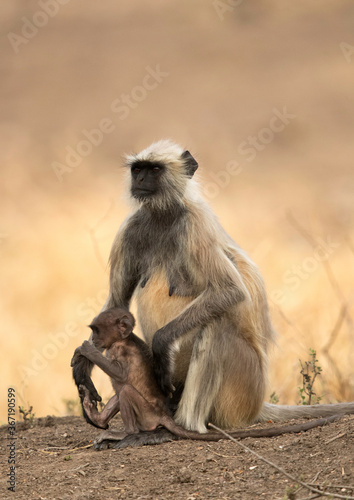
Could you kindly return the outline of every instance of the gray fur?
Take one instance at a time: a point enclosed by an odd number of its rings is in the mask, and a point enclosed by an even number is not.
[[[117,234],[110,256],[110,294],[104,308],[119,306],[128,307],[135,292],[139,320],[145,340],[152,346],[156,375],[161,387],[168,392],[171,382],[185,387],[176,414],[177,423],[188,429],[205,433],[207,420],[221,427],[228,428],[250,423],[256,420],[292,418],[305,415],[315,416],[317,411],[298,407],[273,407],[263,404],[267,381],[268,349],[274,338],[274,332],[269,318],[267,298],[262,278],[256,266],[224,230],[210,208],[199,195],[198,186],[193,177],[197,164],[191,155],[170,141],[160,141],[138,154],[127,156],[128,180],[133,162],[157,162],[164,165],[163,175],[159,175],[159,183],[156,196],[141,196],[132,200],[134,209]]]

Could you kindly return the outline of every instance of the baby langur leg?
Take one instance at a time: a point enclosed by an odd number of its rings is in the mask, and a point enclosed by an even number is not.
[[[100,428],[107,429],[108,423],[118,412],[120,410],[119,397],[115,395],[108,401],[105,407],[102,412],[98,412],[97,407],[96,401],[92,401],[90,397],[90,392],[86,387],[81,385],[79,388],[79,393],[83,403],[83,407],[91,421],[96,427]]]
[[[161,422],[161,413],[151,405],[133,386],[126,384],[121,390],[119,395],[120,403],[120,409],[122,418],[127,434],[137,433],[140,431],[153,431]]]
[[[95,441],[95,448],[101,450],[109,448],[124,448],[128,446],[139,446],[145,444],[152,444],[169,441],[175,439],[170,432],[165,429],[163,430],[164,436],[155,436],[154,433],[143,431],[151,431],[155,430],[157,426],[161,424],[161,414],[159,410],[154,408],[135,388],[127,383],[121,390],[119,395],[120,403],[120,410],[126,434],[122,440],[122,433],[113,435],[112,431],[106,431],[99,436]]]

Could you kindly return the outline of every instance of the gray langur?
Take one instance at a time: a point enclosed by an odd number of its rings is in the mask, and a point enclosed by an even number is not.
[[[103,310],[117,306],[128,308],[134,293],[136,298],[138,317],[144,338],[152,350],[155,375],[160,389],[166,396],[174,392],[172,400],[177,405],[174,420],[183,428],[203,433],[207,431],[206,424],[210,422],[222,428],[234,428],[257,421],[270,420],[277,421],[299,417],[327,416],[354,412],[354,402],[337,405],[291,406],[272,405],[264,402],[267,380],[269,347],[275,335],[270,320],[264,283],[257,267],[247,255],[227,234],[208,205],[200,195],[198,185],[193,177],[198,165],[190,153],[167,139],[153,144],[139,154],[127,156],[126,165],[134,208],[119,230],[112,247],[110,258],[110,293]],[[101,400],[90,378],[92,363],[84,357],[79,357],[73,367],[74,383],[87,387],[92,401]],[[144,443],[151,442],[144,436]]]

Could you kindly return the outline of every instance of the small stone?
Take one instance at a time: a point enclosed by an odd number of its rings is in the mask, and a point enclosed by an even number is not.
[[[191,473],[188,469],[184,467],[179,472],[177,476],[177,481],[181,483],[188,483],[192,482],[192,477]]]

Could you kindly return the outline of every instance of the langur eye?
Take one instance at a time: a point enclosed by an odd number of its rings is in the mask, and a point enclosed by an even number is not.
[[[140,168],[136,167],[134,167],[133,171],[134,173],[138,173],[142,170]]]
[[[160,167],[156,166],[153,168],[153,172],[156,173],[160,171]]]

